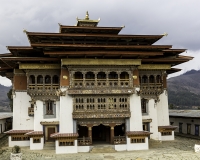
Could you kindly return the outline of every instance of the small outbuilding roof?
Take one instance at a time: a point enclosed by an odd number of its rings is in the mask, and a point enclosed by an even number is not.
[[[187,118],[200,118],[200,110],[169,110],[169,116],[172,117]]]
[[[0,121],[2,119],[11,118],[13,115],[13,113],[11,112],[0,112]]]

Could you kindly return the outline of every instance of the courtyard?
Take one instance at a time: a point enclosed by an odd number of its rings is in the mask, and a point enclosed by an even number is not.
[[[196,160],[200,159],[200,153],[195,153],[194,150],[194,144],[200,144],[200,140],[193,139],[176,136],[174,141],[169,141],[163,142],[152,140],[150,140],[150,148],[149,150],[137,151],[126,151],[110,153],[88,153],[68,154],[64,154],[56,155],[54,150],[47,150],[31,151],[30,152],[29,147],[23,147],[21,148],[23,155],[23,159],[26,160],[41,160],[45,159],[52,160],[99,160],[103,159],[110,160],[144,160]],[[0,144],[0,159],[3,160],[8,160],[11,152],[11,148],[7,147],[8,145],[7,141],[7,137],[5,137],[1,139]]]

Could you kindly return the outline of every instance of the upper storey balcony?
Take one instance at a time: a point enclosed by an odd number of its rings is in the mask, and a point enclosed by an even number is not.
[[[93,94],[116,93],[132,93],[133,91],[133,84],[132,75],[131,71],[87,71],[89,72],[85,71],[82,72],[78,71],[76,72],[72,72],[71,75],[71,83],[70,90],[75,91],[75,90],[81,92],[79,93],[88,94]]]
[[[28,94],[32,97],[38,97],[35,99],[44,99],[42,100],[49,99],[56,99],[56,90],[58,90],[60,86],[59,83],[59,76],[56,74],[41,73],[37,74],[36,73],[34,74],[30,74],[28,77],[28,81],[27,90]]]
[[[158,96],[163,93],[164,88],[163,85],[163,79],[162,75],[152,74],[154,75],[140,75],[140,95],[145,98],[145,97],[147,98],[149,97],[154,98]]]

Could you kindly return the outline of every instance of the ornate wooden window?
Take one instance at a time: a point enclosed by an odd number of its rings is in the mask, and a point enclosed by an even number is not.
[[[145,143],[145,137],[136,137],[134,138],[130,138],[130,143]]]
[[[43,76],[41,75],[40,74],[37,78],[37,84],[43,84]]]
[[[150,75],[149,79],[149,83],[155,83],[155,79],[153,75]]]
[[[36,138],[38,137],[33,137],[33,143],[41,143],[41,138],[40,137]]]
[[[53,78],[53,84],[59,84],[59,77],[56,75],[54,75]]]
[[[35,76],[33,75],[32,74],[29,78],[29,83],[31,84],[35,84]]]
[[[141,103],[142,113],[147,113],[147,99],[143,99],[145,98],[141,99]]]
[[[46,115],[53,115],[53,108],[54,102],[52,101],[46,101]]]
[[[93,72],[87,72],[85,76],[86,79],[95,79],[95,76]]]
[[[75,72],[74,77],[74,79],[83,79],[83,74],[80,72]]]
[[[97,79],[106,79],[106,74],[103,72],[99,72],[97,75]]]
[[[129,97],[127,96],[95,96],[91,97],[87,96],[83,96],[79,97],[78,96],[74,98],[73,101],[74,110],[76,111],[80,110],[80,111],[84,109],[87,110],[111,110],[115,109],[122,110],[129,110]]]
[[[109,79],[118,79],[118,74],[115,72],[110,72],[109,77]]]
[[[83,110],[84,109],[83,102],[84,104],[84,99],[82,98],[76,98],[75,100],[77,105],[76,106],[76,110]]]
[[[74,146],[74,141],[64,140],[59,140],[59,146]]]
[[[46,75],[45,78],[45,84],[51,84],[51,77],[48,75]]]
[[[161,132],[162,137],[163,136],[167,136],[172,135],[172,131],[167,131],[169,132]]]
[[[162,76],[158,75],[156,77],[156,83],[161,83],[161,77]]]
[[[148,78],[145,74],[143,77],[142,75],[141,83],[148,83]]]
[[[30,137],[22,135],[12,135],[11,138],[12,141],[26,141],[30,140]]]
[[[106,98],[98,98],[98,109],[102,110],[106,109]]]

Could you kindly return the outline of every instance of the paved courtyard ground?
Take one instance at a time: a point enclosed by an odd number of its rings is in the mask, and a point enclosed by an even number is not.
[[[31,151],[30,152],[29,147],[24,147],[22,148],[23,158],[25,160],[46,160],[44,159],[53,160],[103,160],[101,159],[110,160],[199,160],[200,158],[200,153],[195,153],[194,150],[194,144],[200,144],[200,140],[198,140],[176,136],[176,140],[174,141],[161,142],[152,140],[150,140],[150,148],[149,150],[139,151],[126,151],[111,153],[87,153],[67,154],[57,155],[56,156],[55,151],[51,150],[35,151]],[[11,151],[11,148],[7,147],[7,139],[6,137],[0,140],[0,160],[9,160],[9,156]]]

